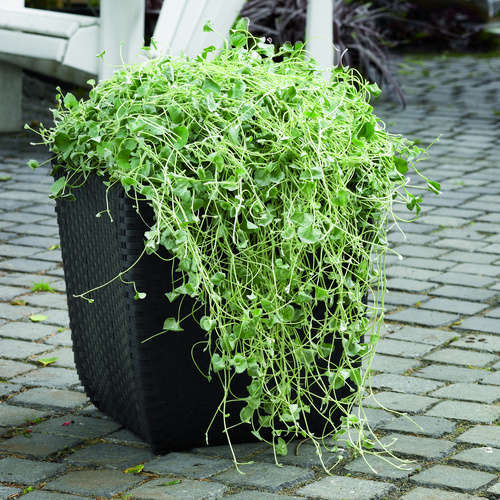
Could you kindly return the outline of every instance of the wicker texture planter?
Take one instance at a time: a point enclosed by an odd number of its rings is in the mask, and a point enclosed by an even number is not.
[[[134,264],[143,251],[144,232],[148,227],[137,213],[133,202],[118,187],[109,191],[108,200],[113,222],[106,213],[96,219],[96,214],[106,209],[106,188],[99,177],[94,177],[75,192],[76,202],[58,201],[57,208],[75,361],[81,382],[93,404],[152,445],[155,452],[163,452],[206,444],[205,433],[222,398],[222,386],[215,375],[210,383],[194,366],[192,355],[203,372],[208,372],[209,356],[197,342],[203,341],[205,333],[192,318],[183,322],[184,332],[168,332],[147,342],[142,342],[161,331],[164,319],[177,313],[177,304],[171,305],[165,296],[171,286],[172,264],[153,256],[144,255],[132,269],[106,286],[88,295],[94,303],[73,296],[108,282]],[[227,443],[220,413],[211,428],[209,435],[209,445]],[[231,442],[253,441],[251,425],[242,425],[230,430]],[[235,393],[245,397],[249,378],[240,376],[236,385],[231,387]],[[241,407],[236,404],[229,407],[229,424],[238,422]],[[318,415],[310,415],[309,425],[323,431],[324,420]],[[135,300],[131,281],[135,282],[138,290],[147,294],[144,300]],[[184,301],[184,316],[191,312],[191,305]],[[152,216],[145,207],[141,207],[141,216]],[[336,394],[339,398],[347,394],[345,387]],[[340,357],[341,345],[336,346]]]

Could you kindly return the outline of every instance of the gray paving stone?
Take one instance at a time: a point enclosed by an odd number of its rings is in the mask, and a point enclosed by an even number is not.
[[[500,497],[500,483],[497,483],[487,490],[487,494],[488,493],[493,496],[491,497],[496,499]]]
[[[436,233],[436,237],[437,235],[440,240],[446,237],[453,238],[462,239],[463,241],[476,240],[482,240],[486,237],[480,233],[472,227],[465,227],[463,228],[450,228],[442,230]],[[446,256],[446,257],[450,254],[447,254]]]
[[[434,246],[442,248],[448,248],[462,250],[466,250],[471,252],[476,251],[486,246],[486,245],[483,241],[471,240],[466,240],[455,238],[445,238],[432,242]],[[448,259],[448,255],[446,255],[446,259]]]
[[[485,351],[491,353],[500,353],[500,337],[495,336],[491,335],[479,334],[471,334],[452,342],[451,345],[452,347],[456,347],[472,349],[481,351]]]
[[[463,263],[458,265],[452,269],[453,272],[462,273],[472,274],[480,276],[487,276],[496,277],[500,275],[500,266],[498,266],[483,264]]]
[[[48,218],[44,215],[39,215],[22,212],[11,212],[7,213],[3,216],[5,221],[9,221],[19,223],[36,223]],[[23,184],[19,184],[19,186],[23,186]]]
[[[498,257],[494,255],[490,255],[485,253],[472,252],[462,251],[457,250],[449,253],[445,256],[449,261],[469,263],[478,264],[489,264],[498,259]],[[487,248],[487,246],[483,246],[483,248]]]
[[[29,364],[5,359],[0,359],[0,379],[8,379],[29,371],[33,370],[35,367]]]
[[[42,488],[48,491],[55,491],[87,496],[101,496],[110,497],[126,490],[136,485],[144,480],[144,476],[137,476],[133,474],[125,474],[121,472],[113,470],[84,470],[80,471],[73,471],[66,475],[59,477]]]
[[[59,249],[51,249],[53,250],[48,250],[36,253],[32,257],[39,260],[43,260],[58,263],[62,263],[62,257],[61,250]]]
[[[452,382],[458,382],[462,381],[467,382],[475,382],[481,380],[484,376],[484,372],[481,370],[477,370],[470,368],[462,368],[454,366],[450,366],[433,364],[425,367],[413,372],[412,375],[417,377],[421,377]]]
[[[59,293],[43,292],[39,292],[33,293],[26,297],[30,305],[39,307],[48,308],[63,309],[67,309],[67,300],[65,295]]]
[[[31,433],[28,437],[23,434],[13,437],[0,443],[0,451],[20,455],[37,458],[45,458],[56,454],[59,452],[69,452],[71,448],[81,443],[80,438]]]
[[[499,243],[495,243],[490,245],[489,245],[478,250],[479,251],[487,253],[495,254],[496,257],[500,252],[500,245]]]
[[[496,387],[491,385],[484,385],[460,383],[455,383],[439,389],[429,394],[432,396],[443,399],[452,399],[492,404],[500,399],[500,387]]]
[[[31,248],[26,246],[22,246],[13,244],[0,244],[0,256],[9,258],[13,258],[26,257],[32,255],[38,251],[38,249]]]
[[[457,365],[477,367],[484,367],[492,363],[498,359],[497,355],[481,352],[476,352],[471,350],[450,348],[442,348],[442,349],[434,352],[424,357],[425,360]]]
[[[389,392],[380,392],[373,396],[366,398],[363,403],[365,406],[375,408],[384,408],[401,412],[415,413],[419,413],[426,410],[439,401],[434,398],[409,394],[404,394]]]
[[[411,257],[407,258],[404,258],[403,261],[396,261],[403,266],[406,266],[410,268],[416,268],[427,269],[435,271],[443,271],[447,269],[456,265],[456,262],[451,260],[434,259],[427,259],[415,257]],[[448,255],[445,256],[448,258]]]
[[[67,469],[63,464],[48,462],[42,462],[25,459],[10,457],[5,457],[0,462],[0,482],[13,483],[21,484],[31,486],[35,485]],[[2,493],[0,488],[0,499]]]
[[[447,418],[454,420],[463,420],[475,423],[480,423],[491,424],[497,420],[500,415],[500,407],[496,406],[477,403],[458,401],[443,401],[432,408],[425,413],[426,416],[431,416]]]
[[[38,490],[37,491],[33,491],[25,495],[25,500],[82,500],[82,497],[74,495],[62,493],[51,492],[45,491],[45,492]]]
[[[0,261],[0,268],[9,271],[17,271],[35,273],[39,273],[43,271],[47,271],[54,268],[58,265],[56,263],[45,261],[33,259],[23,258],[14,258]]]
[[[487,372],[487,374],[481,379],[481,383],[483,384],[490,385],[500,385],[500,371],[496,371],[494,372]]]
[[[376,353],[372,360],[371,367],[371,371],[378,371],[398,374],[402,374],[419,366],[420,362],[416,360],[409,359],[396,357],[392,356],[386,356],[380,353]]]
[[[455,216],[438,215],[434,215],[433,211],[431,215],[426,214],[422,216],[420,220],[425,224],[436,225],[446,227],[458,227],[467,224],[469,220]]]
[[[29,389],[17,395],[10,398],[11,402],[18,404],[26,405],[43,408],[47,408],[53,410],[58,409],[73,410],[89,402],[88,399],[85,395],[78,392],[58,389],[51,389],[43,387],[41,388],[37,388]]]
[[[396,392],[415,394],[422,395],[434,390],[445,385],[444,383],[415,377],[384,373],[382,374],[371,376],[371,387],[380,390],[388,390]]]
[[[8,320],[15,321],[24,319],[33,314],[38,313],[42,310],[39,308],[34,308],[26,306],[16,306],[4,303],[0,303],[0,318]]]
[[[134,466],[142,462],[152,460],[155,456],[152,452],[143,448],[138,448],[110,443],[97,443],[75,452],[63,459],[65,463],[80,467],[93,466],[114,469],[120,469],[124,470]]]
[[[22,489],[17,488],[13,487],[0,486],[0,500],[7,500],[14,497],[13,496],[13,495],[22,493]]]
[[[280,464],[291,465],[307,468],[318,467],[316,468],[321,469],[323,465],[328,468],[333,466],[341,459],[347,456],[339,444],[337,452],[330,452],[324,448],[321,451],[321,458],[320,458],[314,445],[307,442],[296,441],[289,444],[288,447],[289,453],[285,456],[280,456],[279,459]],[[252,456],[253,460],[261,462],[274,463],[275,461],[273,449],[270,448]]]
[[[456,322],[460,319],[459,315],[428,310],[424,311],[412,308],[413,309],[407,309],[386,315],[387,321],[392,321],[415,324],[430,327],[437,327],[449,325]]]
[[[393,356],[397,356],[409,358],[420,358],[432,350],[433,345],[419,344],[413,342],[409,342],[397,340],[393,340],[389,338],[384,338],[378,341],[376,350],[377,354],[383,354]]]
[[[11,241],[18,245],[25,245],[31,247],[36,247],[46,249],[50,248],[53,245],[59,244],[59,238],[56,236],[49,237],[37,236],[22,236]],[[24,214],[28,216],[32,214],[30,214]]]
[[[17,191],[14,190],[3,193],[3,199],[9,199],[19,201],[24,201],[22,200],[28,201],[32,203],[43,203],[47,201],[47,195],[39,194],[33,192]]]
[[[478,497],[466,494],[460,493],[421,487],[417,487],[408,493],[400,497],[400,500],[474,500]]]
[[[469,210],[457,208],[440,208],[432,210],[432,215],[438,215],[454,217],[458,217],[467,218],[471,219],[476,217],[482,215],[483,211],[473,210]]]
[[[0,337],[5,337],[22,340],[33,341],[37,341],[49,336],[57,332],[57,327],[24,321],[25,322],[10,322],[0,327]]]
[[[500,318],[500,308],[497,308],[490,311],[485,314],[486,317]]]
[[[380,427],[384,424],[394,420],[395,416],[387,411],[380,409],[366,407],[363,403],[363,407],[354,406],[349,414],[354,415],[360,420],[365,421],[369,423],[371,429],[376,429]]]
[[[475,471],[463,468],[459,468],[442,465],[438,465],[419,473],[409,479],[418,484],[434,487],[446,487],[464,492],[473,492],[481,490],[490,486],[497,481],[497,476],[493,474],[479,471]]]
[[[475,302],[454,299],[442,298],[435,298],[424,303],[419,307],[422,309],[428,309],[464,315],[474,315],[487,308],[488,308],[488,305]]]
[[[109,420],[71,415],[49,419],[31,427],[33,433],[44,433],[65,436],[77,437],[83,439],[92,439],[112,433],[120,429],[121,425],[113,420]]]
[[[12,359],[17,360],[22,360],[34,355],[39,354],[47,350],[47,346],[40,345],[22,341],[10,339],[0,339],[0,351],[3,357]]]
[[[167,455],[159,457],[146,463],[145,471],[162,475],[173,475],[198,479],[205,479],[228,469],[234,466],[233,460],[228,459],[208,457],[195,454],[171,452]]]
[[[116,432],[111,433],[105,437],[105,441],[121,444],[126,444],[138,446],[142,446],[149,447],[149,446],[146,442],[130,431],[126,429],[123,429]],[[99,421],[107,421],[104,419],[100,418]]]
[[[259,492],[254,490],[249,490],[224,497],[230,500],[283,500],[284,497],[281,495],[270,493],[263,492]],[[303,497],[292,496],[288,496],[285,498],[291,498],[297,500],[303,499]]]
[[[254,487],[266,491],[275,493],[287,488],[291,488],[314,478],[314,473],[310,470],[300,468],[286,465],[279,467],[275,464],[271,464],[259,462],[255,462],[250,464],[243,464],[238,467],[244,473],[242,474],[234,468],[230,469],[212,477],[212,481],[221,482],[228,485],[232,485],[242,487]]]
[[[487,277],[483,276],[479,276],[472,274],[453,272],[449,271],[442,274],[438,276],[433,278],[432,280],[439,283],[444,283],[450,285],[456,285],[472,287],[478,288],[482,288],[487,287],[495,283],[495,278]]]
[[[6,428],[23,426],[29,421],[31,421],[49,416],[51,413],[46,411],[42,411],[21,407],[14,406],[10,405],[5,402],[0,402],[0,426]]]
[[[76,384],[80,383],[76,370],[72,370],[65,368],[54,368],[50,366],[47,366],[13,378],[12,381],[19,384],[48,387],[60,389],[67,389]],[[48,353],[47,357],[52,357],[52,353]]]
[[[297,490],[296,494],[305,496],[308,498],[316,498],[324,500],[380,500],[396,490],[395,486],[390,483],[345,477],[333,475],[315,482]]]
[[[27,272],[15,272],[0,276],[0,284],[3,285],[15,286],[24,287],[31,289],[34,283],[42,281],[46,283],[52,283],[58,281],[58,278],[53,278],[49,276],[43,276],[43,278],[37,274],[31,274]],[[25,292],[29,292],[26,289]]]
[[[487,333],[500,334],[500,321],[497,319],[481,317],[471,317],[473,318],[468,318],[458,325],[453,328],[465,330],[473,330]]]
[[[393,278],[388,280],[387,281],[387,287],[390,292],[394,291],[409,292],[413,292],[417,293],[426,292],[430,291],[437,286],[436,284],[423,281],[407,279],[408,278]]]
[[[126,492],[135,500],[217,500],[221,498],[228,489],[225,485],[207,482],[196,481],[183,478],[172,478],[171,477],[153,480]],[[266,493],[249,492],[245,492],[241,498],[251,499],[272,500],[276,497],[279,499],[284,497],[276,495],[266,496]],[[253,496],[248,494],[255,493],[262,496]],[[223,497],[226,498],[237,498],[237,496]]]
[[[500,427],[488,425],[477,425],[458,436],[455,441],[460,443],[464,443],[495,447],[500,449]]]
[[[390,452],[412,457],[416,457],[431,461],[438,460],[448,456],[453,453],[456,448],[455,444],[445,440],[401,434],[394,433],[380,439],[380,444],[375,445],[375,449],[382,449],[386,448]]]
[[[5,382],[0,382],[0,398],[7,396],[9,396],[21,390],[22,386],[18,384],[7,383]]]
[[[56,228],[40,224],[21,224],[14,226],[10,227],[9,230],[19,234],[26,235],[33,235],[47,237],[54,236],[58,236],[58,232]]]
[[[473,448],[462,451],[452,457],[453,461],[458,462],[467,466],[472,466],[478,469],[496,473],[500,468],[500,449],[487,446],[479,448]]]
[[[7,286],[0,286],[0,302],[9,301],[23,294],[24,292],[23,290],[17,287]]]
[[[71,332],[68,328],[44,340],[45,344],[71,347],[72,345]]]
[[[409,433],[437,438],[439,438],[446,434],[454,432],[457,424],[444,418],[437,418],[417,415],[410,418],[405,416],[400,417],[382,426],[382,428],[388,431]]]
[[[393,278],[412,279],[417,280],[426,281],[440,274],[439,271],[433,271],[421,268],[412,268],[405,265],[401,265],[397,264],[386,268],[386,276],[389,278]]]
[[[43,323],[56,325],[62,327],[69,327],[69,319],[68,312],[65,310],[54,309],[44,310],[44,315],[48,316],[48,319],[43,321]]]
[[[356,472],[373,476],[384,479],[400,479],[405,478],[414,473],[415,469],[419,468],[418,464],[414,461],[408,462],[400,460],[394,457],[388,456],[382,458],[376,455],[365,454],[365,456],[356,459],[345,466],[348,471]]]
[[[384,304],[395,305],[410,306],[414,306],[415,304],[424,302],[428,300],[428,296],[412,293],[408,293],[393,291],[391,291],[385,295],[384,300]]]
[[[57,358],[57,360],[49,365],[52,367],[61,368],[70,368],[75,369],[74,354],[72,349],[68,347],[62,347],[56,350],[51,351],[49,356],[37,356],[31,359],[34,362],[38,362],[39,359],[50,358]]]
[[[439,346],[447,343],[457,337],[456,333],[444,330],[432,329],[410,326],[405,326],[388,335],[387,338],[419,343],[428,344],[435,346]]]
[[[426,246],[404,244],[396,247],[395,250],[400,254],[404,256],[413,257],[432,259],[435,259],[447,253],[448,251]]]

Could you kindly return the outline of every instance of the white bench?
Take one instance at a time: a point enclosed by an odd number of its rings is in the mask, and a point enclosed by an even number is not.
[[[100,18],[26,8],[23,0],[1,0],[0,9],[0,132],[18,131],[21,127],[22,67],[66,81],[82,85],[90,78],[102,79],[111,75],[115,67],[119,67],[123,61],[130,62],[138,55],[143,44],[145,0],[101,0]],[[179,55],[181,50],[190,55],[195,55],[207,45],[220,45],[222,40],[213,33],[203,33],[202,26],[210,18],[219,32],[226,36],[246,0],[165,0],[153,35],[160,49]],[[105,64],[95,56],[105,50]]]

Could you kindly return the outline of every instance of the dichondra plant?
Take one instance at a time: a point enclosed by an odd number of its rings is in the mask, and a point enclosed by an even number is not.
[[[338,412],[342,412],[345,426],[357,422],[350,413],[353,404],[362,400],[365,379],[359,361],[373,353],[382,319],[387,220],[393,203],[402,202],[418,214],[421,197],[410,193],[405,173],[414,168],[424,151],[400,136],[389,134],[374,114],[367,98],[380,92],[376,85],[365,82],[354,70],[333,69],[328,82],[314,59],[308,57],[301,43],[276,47],[249,35],[247,19],[240,20],[222,51],[210,46],[196,58],[164,56],[121,68],[109,79],[93,86],[88,101],[79,101],[71,94],[59,95],[59,107],[54,112],[55,126],[39,130],[44,142],[53,152],[55,169],[63,168],[63,175],[52,185],[52,196],[71,199],[90,175],[99,175],[107,186],[121,186],[136,203],[139,213],[144,202],[154,209],[154,222],[145,233],[144,253],[155,254],[164,246],[175,263],[168,300],[175,305],[189,297],[205,338],[201,338],[210,354],[210,366],[198,368],[209,378],[220,378],[225,392],[218,411],[223,417],[232,410],[234,399],[241,401],[240,425],[248,425],[256,437],[272,442],[276,453],[285,454],[287,442],[294,437],[309,438],[318,446],[340,430]],[[183,317],[166,313],[163,333],[182,330]],[[231,389],[235,377],[248,377],[247,395],[235,396]],[[324,419],[319,429],[310,427],[307,419],[314,414]],[[437,193],[440,185],[421,176],[427,189]],[[369,292],[377,299],[368,307],[366,297]],[[136,290],[136,299],[143,297],[141,290]],[[209,22],[204,30],[214,30]]]

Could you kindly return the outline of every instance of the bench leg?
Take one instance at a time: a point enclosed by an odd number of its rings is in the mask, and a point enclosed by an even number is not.
[[[21,125],[22,117],[21,113],[22,105],[22,68],[2,61],[0,61],[0,133],[5,132],[17,132],[21,130]]]

